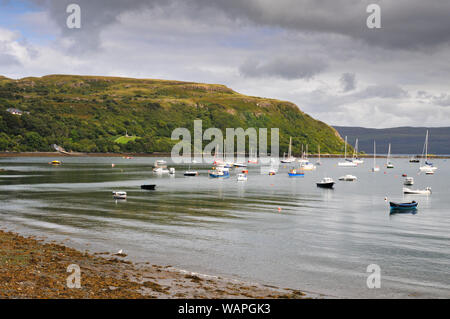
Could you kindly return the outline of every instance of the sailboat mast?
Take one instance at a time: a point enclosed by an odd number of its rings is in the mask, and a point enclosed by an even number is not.
[[[346,160],[347,148],[347,136],[345,136],[345,153],[344,157]]]

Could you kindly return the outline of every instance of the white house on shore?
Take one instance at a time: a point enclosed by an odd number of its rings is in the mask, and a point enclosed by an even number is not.
[[[8,108],[6,111],[14,115],[19,115],[20,117],[23,113],[23,111],[15,108]]]

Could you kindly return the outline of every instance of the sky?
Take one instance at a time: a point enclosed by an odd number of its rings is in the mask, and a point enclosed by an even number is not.
[[[102,75],[177,80],[224,84],[240,93],[290,101],[315,118],[332,125],[380,128],[402,126],[450,126],[450,0],[370,0],[126,0],[0,0],[0,74],[12,78],[58,74]],[[81,28],[68,28],[66,22],[69,15],[65,10],[73,2],[81,7]],[[378,4],[381,11],[381,28],[368,28],[366,22],[370,14],[366,11],[368,4]]]

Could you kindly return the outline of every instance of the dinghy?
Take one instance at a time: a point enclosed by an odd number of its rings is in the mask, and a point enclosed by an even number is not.
[[[417,208],[418,204],[416,201],[411,201],[413,202],[405,203],[400,203],[390,202],[390,208],[392,209],[401,210],[405,209],[406,210],[413,209]]]
[[[126,199],[127,197],[127,193],[123,191],[113,191],[112,194],[113,194],[113,198],[116,199]]]
[[[406,194],[424,195],[431,195],[432,192],[430,187],[428,187],[423,190],[415,190],[407,188],[403,188],[403,193]]]
[[[412,177],[407,177],[404,182],[404,185],[408,186],[412,186],[414,183],[414,178]]]

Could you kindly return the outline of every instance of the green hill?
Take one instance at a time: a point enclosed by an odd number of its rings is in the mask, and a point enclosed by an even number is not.
[[[334,129],[302,112],[293,103],[270,99],[242,95],[222,85],[205,84],[174,81],[93,76],[50,75],[38,78],[30,77],[17,80],[0,77],[0,151],[52,151],[51,144],[58,144],[67,150],[83,152],[136,152],[140,153],[169,152],[176,142],[170,139],[172,130],[178,127],[186,127],[192,131],[194,119],[203,119],[203,129],[217,127],[223,130],[228,127],[280,128],[280,153],[287,152],[289,137],[293,136],[293,152],[299,154],[302,144],[309,144],[309,152],[315,152],[320,142],[321,153],[333,153],[342,152],[344,143],[339,135]],[[6,110],[13,108],[23,111],[23,115],[14,115]],[[124,135],[127,131],[132,137],[127,139]]]

